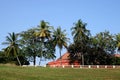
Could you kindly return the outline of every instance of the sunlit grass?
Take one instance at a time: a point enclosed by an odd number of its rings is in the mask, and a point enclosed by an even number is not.
[[[23,67],[11,66],[7,66],[1,65],[0,68],[0,80],[120,80],[120,69],[83,69],[67,68],[50,68],[34,67]]]

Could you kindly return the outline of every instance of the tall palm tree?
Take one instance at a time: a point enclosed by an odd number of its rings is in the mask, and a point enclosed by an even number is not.
[[[78,20],[78,22],[74,24],[75,26],[71,28],[72,32],[72,34],[74,41],[75,44],[80,44],[83,50],[81,52],[76,53],[80,55],[81,55],[82,61],[83,66],[84,64],[84,58],[83,54],[86,50],[83,49],[86,49],[85,44],[86,46],[89,38],[90,32],[90,31],[86,29],[86,25],[88,24],[82,22],[81,20]]]
[[[48,43],[45,41],[49,41],[51,38],[51,32],[52,26],[49,26],[49,23],[44,21],[43,19],[40,23],[40,24],[37,29],[35,34],[37,39],[40,39],[41,43],[41,52],[39,56],[40,58],[40,62],[43,55],[44,57],[46,54],[45,55],[43,50],[45,47],[45,43]]]
[[[42,38],[43,39],[47,38],[48,40],[51,36],[51,32],[50,29],[53,27],[49,26],[49,23],[44,21],[43,19],[40,23],[40,25],[39,25],[36,33],[35,34],[36,36]]]
[[[86,29],[86,25],[88,24],[82,22],[81,20],[78,20],[78,22],[74,24],[75,26],[71,28],[73,37],[74,39],[75,44],[77,42],[82,42],[80,41],[85,42],[83,41],[87,40],[88,36],[90,35],[90,31]]]
[[[6,42],[3,42],[3,44],[7,44],[8,46],[5,50],[6,55],[9,56],[16,57],[19,64],[21,67],[21,63],[18,57],[19,49],[18,39],[17,41],[18,37],[18,35],[13,32],[14,33],[9,33],[9,36],[6,36]]]
[[[60,61],[61,59],[61,51],[63,47],[67,48],[67,43],[69,39],[66,37],[65,30],[63,30],[62,32],[61,27],[58,27],[55,31],[54,29],[53,35],[54,41],[53,39],[54,45],[55,47],[56,45],[59,49],[60,55]],[[59,64],[62,65],[62,63]]]

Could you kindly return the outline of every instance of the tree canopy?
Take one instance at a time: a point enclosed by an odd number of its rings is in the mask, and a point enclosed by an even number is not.
[[[71,33],[73,37],[73,44],[72,42],[69,46],[68,43],[71,40],[67,37],[66,30],[62,30],[62,27],[57,27],[56,29],[47,22],[43,20],[42,21],[41,20],[39,25],[33,28],[28,29],[28,30],[17,33],[9,33],[8,37],[7,35],[6,37],[6,41],[2,43],[5,45],[6,43],[7,47],[2,50],[4,51],[0,51],[0,62],[3,63],[10,60],[9,59],[11,57],[13,61],[16,60],[18,61],[19,65],[26,63],[27,63],[28,60],[33,62],[34,65],[36,65],[36,58],[37,56],[40,60],[40,63],[42,59],[55,59],[56,57],[55,52],[57,48],[55,47],[58,47],[60,52],[59,53],[61,58],[61,50],[62,50],[64,46],[70,54],[70,58],[71,62],[77,60],[81,63],[79,64],[91,64],[91,65],[95,64],[99,65],[100,64],[119,64],[119,58],[116,58],[114,55],[116,49],[118,54],[120,51],[120,33],[116,34],[112,34],[108,31],[106,31],[100,32],[93,36],[91,35],[90,30],[87,29],[87,23],[84,23],[80,18],[78,21],[73,24],[73,26],[71,26]],[[9,58],[8,57],[9,55]],[[2,60],[4,61],[1,61]]]

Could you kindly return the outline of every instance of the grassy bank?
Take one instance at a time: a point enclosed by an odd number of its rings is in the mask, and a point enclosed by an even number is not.
[[[49,68],[33,67],[21,67],[11,66],[7,66],[1,65],[0,68],[0,80],[119,80],[120,78],[120,69],[80,69],[64,68],[66,69],[60,68]]]

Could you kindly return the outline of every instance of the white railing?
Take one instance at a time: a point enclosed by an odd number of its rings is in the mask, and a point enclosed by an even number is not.
[[[50,65],[47,67],[60,68],[120,68],[120,65]]]

